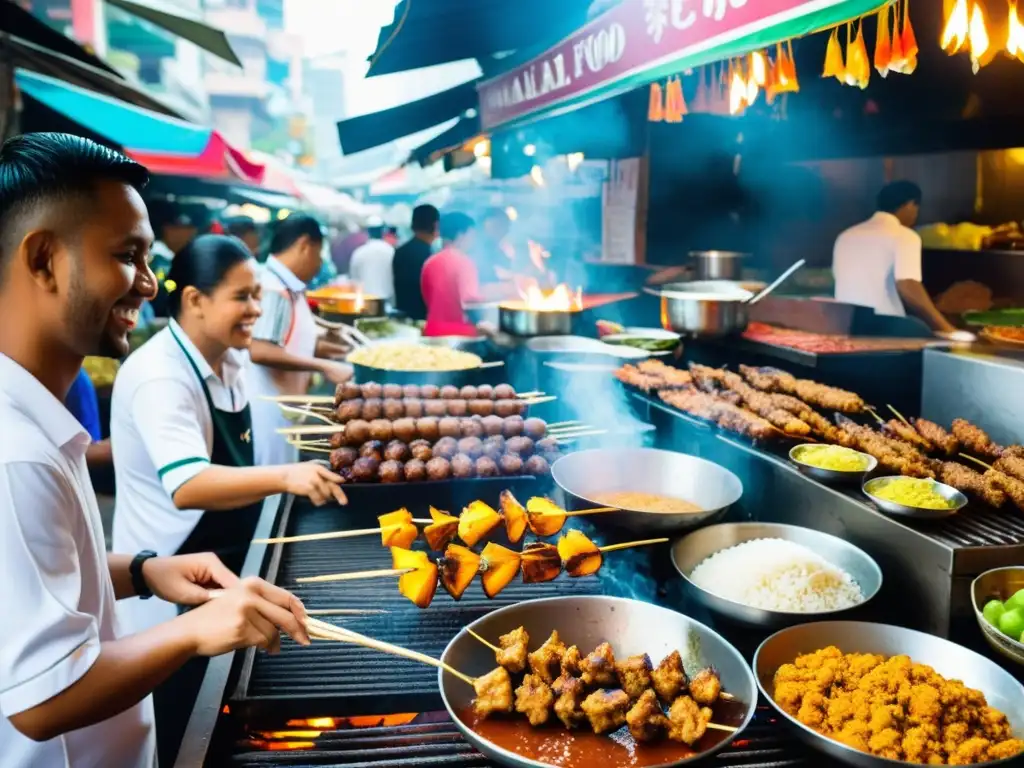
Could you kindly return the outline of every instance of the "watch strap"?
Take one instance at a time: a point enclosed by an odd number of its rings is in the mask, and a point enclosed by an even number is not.
[[[151,550],[145,550],[138,553],[131,562],[129,567],[129,571],[132,583],[136,596],[143,600],[151,598],[153,594],[146,582],[143,573],[143,565],[147,560],[157,556],[157,553]]]

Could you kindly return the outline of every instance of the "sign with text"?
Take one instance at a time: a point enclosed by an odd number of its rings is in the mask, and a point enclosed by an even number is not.
[[[510,71],[478,85],[482,129],[489,130],[564,106],[601,98],[646,82],[642,75],[652,73],[649,79],[659,78],[658,69],[677,62],[681,67],[700,56],[723,48],[722,57],[739,54],[744,41],[750,40],[749,51],[820,27],[833,18],[838,22],[881,4],[880,0],[624,0],[617,6],[599,16],[544,53]]]

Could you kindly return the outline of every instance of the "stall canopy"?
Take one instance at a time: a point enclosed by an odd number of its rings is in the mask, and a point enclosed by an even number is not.
[[[480,134],[480,125],[479,118],[475,113],[472,117],[464,117],[447,130],[416,148],[410,153],[409,162],[417,162],[421,165],[427,165],[437,160],[446,152],[464,145],[472,139]]]
[[[881,0],[703,0],[626,0],[600,15],[539,56],[478,85],[481,121],[484,130],[506,127],[592,103],[703,64],[740,55],[866,14],[884,5]]]
[[[242,65],[223,31],[210,26],[202,21],[187,14],[180,9],[169,6],[159,0],[106,0],[109,4],[118,7],[167,31],[180,38],[188,40],[204,50],[239,67]]]
[[[122,148],[127,154],[148,167],[152,172],[218,178],[238,178],[249,183],[260,184],[265,169],[230,146],[216,131],[181,120],[158,114],[109,97],[74,86],[41,74],[18,69],[15,74],[15,81],[22,94],[40,103],[89,131]]]
[[[376,49],[370,57],[369,77],[473,58],[479,59],[501,52],[514,50],[537,43],[538,38],[556,41],[585,23],[591,0],[517,0],[403,0],[395,7],[394,23],[381,29]]]
[[[476,81],[470,81],[422,99],[385,110],[347,119],[338,123],[339,138],[343,153],[350,155],[374,147],[383,145],[395,140],[438,125],[454,118],[462,116],[468,111],[477,107]]]
[[[0,68],[7,65],[35,71],[121,99],[130,104],[140,106],[164,115],[181,116],[173,109],[141,88],[127,81],[114,69],[97,57],[35,17],[18,4],[7,0],[0,0]]]

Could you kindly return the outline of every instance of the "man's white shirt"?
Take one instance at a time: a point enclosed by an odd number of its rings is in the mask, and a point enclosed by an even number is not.
[[[846,230],[839,235],[834,245],[833,266],[836,301],[870,307],[882,315],[905,316],[906,312],[897,289],[897,282],[901,280],[922,281],[922,239],[916,232],[902,225],[893,214],[878,211],[869,219]]]
[[[153,710],[150,698],[109,719],[39,744],[16,730],[7,718],[35,707],[63,692],[84,676],[100,656],[100,643],[116,640],[120,635],[99,510],[84,458],[90,438],[73,416],[38,380],[6,356],[0,355],[0,423],[4,434],[0,444],[0,587],[5,613],[12,623],[0,644],[0,766],[6,768],[153,768],[156,761]]]

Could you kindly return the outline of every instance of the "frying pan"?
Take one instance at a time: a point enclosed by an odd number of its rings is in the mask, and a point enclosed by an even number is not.
[[[680,613],[641,601],[604,596],[575,596],[525,601],[491,612],[468,626],[478,634],[493,641],[516,627],[523,626],[531,637],[530,649],[534,651],[556,628],[563,642],[587,652],[602,642],[610,642],[617,659],[646,652],[656,664],[675,649],[682,654],[687,672],[692,673],[712,665],[720,675],[724,690],[732,694],[745,710],[740,722],[728,722],[738,730],[714,746],[697,754],[658,767],[680,766],[706,758],[740,736],[753,717],[757,695],[756,682],[749,666],[738,651],[716,632]],[[515,768],[549,768],[548,764],[508,751],[477,734],[460,718],[473,700],[474,689],[447,672],[439,671],[439,685],[443,701],[454,722],[470,743],[498,764]],[[461,672],[475,676],[485,674],[495,667],[494,652],[463,630],[449,643],[441,659]]]

